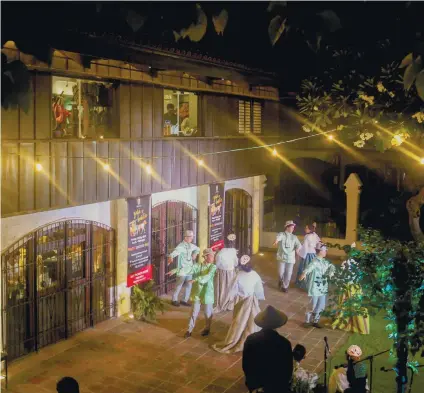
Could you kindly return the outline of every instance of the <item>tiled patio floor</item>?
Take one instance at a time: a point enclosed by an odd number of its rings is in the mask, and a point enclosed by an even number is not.
[[[10,364],[8,393],[54,393],[57,380],[64,376],[71,376],[79,380],[81,393],[194,393],[198,392],[211,393],[241,393],[246,392],[241,364],[241,354],[233,355],[225,355],[217,353],[210,349],[210,345],[225,338],[231,318],[231,313],[222,314],[214,317],[211,337],[201,338],[199,334],[203,327],[201,314],[192,338],[184,340],[183,335],[186,330],[190,309],[169,307],[168,311],[159,317],[156,325],[120,319],[111,320],[78,334],[70,339],[43,349],[38,354],[34,354]],[[324,329],[303,329],[302,324],[308,299],[305,293],[295,288],[291,289],[288,294],[279,293],[276,288],[274,256],[265,252],[265,255],[254,257],[254,266],[265,282],[266,304],[271,304],[285,312],[289,317],[289,321],[280,331],[294,344],[301,343],[306,346],[308,353],[303,366],[310,370],[321,371],[323,367],[323,337],[327,336],[334,352],[347,338],[346,332]]]

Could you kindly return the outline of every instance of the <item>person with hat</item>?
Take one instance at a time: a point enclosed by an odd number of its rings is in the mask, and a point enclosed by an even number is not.
[[[258,326],[254,323],[254,318],[260,313],[259,300],[265,300],[263,284],[260,276],[253,269],[248,255],[243,255],[240,259],[240,270],[233,281],[231,289],[228,296],[231,299],[226,302],[227,304],[233,301],[233,299],[238,299],[235,306],[231,325],[224,341],[220,343],[213,345],[213,349],[218,352],[228,354],[242,351],[246,338],[251,334],[260,330]]]
[[[310,308],[306,313],[306,318],[304,327],[309,327],[313,326],[317,328],[323,327],[319,323],[321,312],[325,309],[326,303],[326,297],[328,293],[328,280],[334,275],[335,269],[334,265],[329,262],[325,257],[327,253],[327,247],[320,242],[316,247],[316,257],[305,269],[299,278],[302,282],[308,274],[310,276],[307,283],[308,296],[310,297]]]
[[[347,393],[365,393],[367,389],[367,368],[365,362],[360,362],[362,354],[362,351],[360,347],[356,345],[352,345],[346,350],[347,358],[348,362],[346,375],[349,383],[349,389],[344,390]]]
[[[203,305],[206,325],[201,334],[203,336],[209,336],[213,314],[214,294],[214,278],[216,270],[216,267],[214,263],[215,254],[213,250],[209,248],[204,250],[202,255],[204,259],[203,263],[199,264],[194,264],[188,274],[193,277],[189,282],[190,284],[194,284],[191,293],[191,300],[193,304],[188,329],[184,337],[189,339],[195,326],[196,321],[202,305]],[[174,271],[169,273],[174,275]]]
[[[181,303],[184,306],[191,306],[189,299],[192,286],[191,282],[192,278],[190,272],[197,257],[200,251],[199,247],[193,244],[193,240],[194,234],[192,230],[186,230],[184,236],[184,241],[179,244],[168,256],[168,266],[172,263],[175,257],[178,257],[177,264],[177,278],[176,287],[172,299],[172,305],[178,307],[180,306],[179,299],[179,294],[185,285],[185,292],[183,300]]]
[[[236,274],[235,269],[238,264],[238,258],[235,246],[236,235],[232,233],[227,236],[226,243],[226,247],[221,249],[216,256],[216,262],[217,272],[215,276],[215,281],[214,285],[215,293],[215,304],[214,313],[218,313],[224,311],[232,311],[234,307],[234,300],[228,296]],[[227,303],[224,302],[228,299]]]
[[[296,251],[300,251],[301,244],[297,236],[293,234],[296,224],[292,221],[287,221],[285,224],[285,231],[277,234],[276,240],[273,244],[275,247],[278,243],[277,260],[279,264],[279,288],[284,292],[288,292],[288,287],[289,287],[293,271],[294,265],[296,261]]]
[[[259,313],[254,320],[255,324],[263,330],[249,335],[245,341],[242,358],[242,366],[245,376],[245,383],[250,392],[263,391],[266,393],[275,393],[288,392],[289,390],[293,372],[293,360],[292,347],[290,341],[283,337],[275,330],[285,325],[289,318],[282,312],[271,306],[267,306],[266,309]]]

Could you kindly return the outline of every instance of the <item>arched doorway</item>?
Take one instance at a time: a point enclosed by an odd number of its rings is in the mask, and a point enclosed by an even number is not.
[[[4,342],[10,360],[18,358],[43,347],[69,337],[100,322],[115,316],[116,292],[116,273],[114,253],[114,232],[112,228],[96,222],[84,220],[62,220],[42,227],[23,237],[2,254],[2,291],[5,310],[3,322],[3,331],[6,335]]]
[[[230,189],[225,192],[225,216],[224,221],[225,235],[232,231],[237,235],[236,243],[236,247],[239,252],[239,256],[244,254],[251,255],[252,251],[252,198],[245,190],[239,189]]]
[[[176,267],[175,260],[169,267],[167,264],[167,256],[184,238],[184,230],[193,230],[194,234],[193,242],[197,245],[197,238],[198,228],[197,224],[198,212],[196,208],[187,203],[179,201],[166,201],[153,206],[152,212],[152,255],[153,279],[156,285],[158,295],[162,295],[168,293],[174,289],[175,283],[175,277],[170,277],[165,274]]]

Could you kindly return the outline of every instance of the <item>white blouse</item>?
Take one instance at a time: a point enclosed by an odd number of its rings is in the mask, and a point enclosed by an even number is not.
[[[237,274],[232,291],[233,297],[237,296],[244,299],[245,298],[254,295],[260,300],[265,300],[263,284],[259,274],[252,270],[250,272],[240,271]]]
[[[224,248],[220,250],[216,256],[216,265],[218,269],[223,270],[229,271],[234,270],[235,266],[236,268],[238,264],[237,250],[234,248]]]
[[[304,259],[305,258],[307,254],[316,254],[316,248],[317,244],[321,241],[318,235],[314,232],[305,235],[304,238],[302,246],[299,252],[299,256]]]

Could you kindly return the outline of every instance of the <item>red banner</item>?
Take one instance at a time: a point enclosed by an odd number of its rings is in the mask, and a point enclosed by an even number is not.
[[[148,266],[137,272],[128,275],[127,278],[127,287],[131,287],[138,284],[148,281],[152,280],[152,266],[150,263]]]

